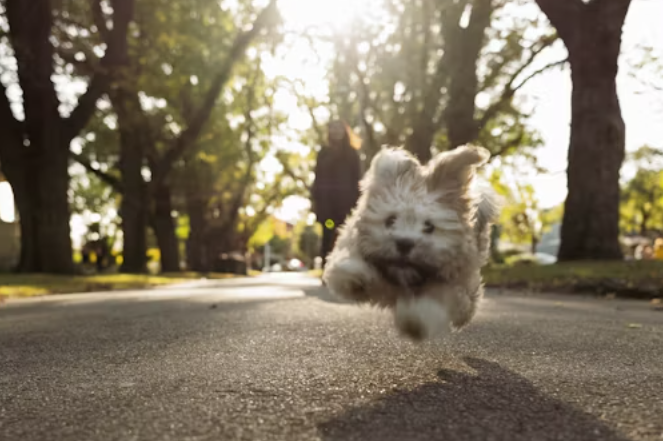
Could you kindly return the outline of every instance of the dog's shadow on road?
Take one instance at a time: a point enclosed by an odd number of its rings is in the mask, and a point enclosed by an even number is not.
[[[476,375],[444,370],[439,372],[440,381],[427,384],[413,390],[394,393],[367,407],[354,408],[318,426],[323,441],[417,441],[421,440],[460,441],[522,441],[572,440],[629,441],[597,418],[571,405],[544,394],[526,379],[492,362],[479,359],[466,359],[467,364],[476,370]]]

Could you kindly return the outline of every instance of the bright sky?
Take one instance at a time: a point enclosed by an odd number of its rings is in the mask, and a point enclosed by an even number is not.
[[[539,163],[552,173],[526,177],[535,187],[542,206],[552,206],[562,202],[566,195],[566,180],[565,171],[569,134],[571,85],[568,71],[555,70],[542,75],[532,81],[520,92],[534,108],[531,125],[542,133],[545,144],[538,152]],[[663,94],[639,93],[641,85],[628,74],[625,62],[639,44],[651,46],[663,53],[663,27],[659,26],[663,13],[663,0],[634,0],[625,24],[622,63],[618,84],[623,113],[627,128],[627,150],[633,150],[644,144],[663,146]],[[375,0],[280,0],[279,5],[288,31],[298,32],[306,29],[333,26],[338,32],[346,28],[354,17],[376,15]],[[326,96],[325,61],[333,55],[329,47],[319,46],[316,53],[312,51],[309,42],[290,35],[289,39],[295,47],[283,48],[277,56],[265,60],[263,65],[268,75],[299,79],[305,84],[304,92],[322,98]],[[296,99],[285,89],[277,94],[276,107],[289,115],[289,126],[294,130],[307,128],[311,122],[307,113],[297,108]],[[308,200],[291,196],[277,212],[277,216],[285,220],[296,221],[308,207]],[[0,183],[0,218],[10,222],[13,217],[13,201],[7,183]],[[283,138],[277,147],[295,150],[302,150],[313,147],[299,145]],[[273,158],[263,164],[265,171],[276,171],[278,164]],[[81,218],[75,220],[73,235],[80,235],[83,223]],[[562,57],[564,53],[550,54],[551,61]]]

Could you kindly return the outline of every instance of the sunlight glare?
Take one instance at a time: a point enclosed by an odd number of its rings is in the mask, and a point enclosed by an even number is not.
[[[337,31],[347,30],[352,23],[357,18],[370,14],[377,2],[373,0],[280,0],[279,4],[279,8],[284,20],[288,27],[303,29],[318,27],[330,27]]]
[[[0,182],[0,220],[4,222],[11,223],[15,221],[15,211],[14,200],[12,190],[10,184],[7,182]]]

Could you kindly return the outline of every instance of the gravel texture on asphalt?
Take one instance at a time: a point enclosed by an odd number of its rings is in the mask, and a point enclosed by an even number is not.
[[[663,313],[638,302],[556,296],[529,296],[490,292],[475,322],[467,330],[433,342],[413,344],[396,335],[389,314],[332,300],[316,279],[294,274],[201,283],[142,292],[83,294],[10,302],[0,307],[0,441],[64,440],[320,440],[324,441],[491,440],[518,441],[549,440],[580,441],[663,440]]]

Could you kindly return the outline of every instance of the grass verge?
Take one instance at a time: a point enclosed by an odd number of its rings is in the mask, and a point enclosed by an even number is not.
[[[54,294],[76,293],[102,291],[109,291],[135,289],[142,289],[185,282],[204,277],[198,273],[186,272],[175,274],[147,275],[117,274],[80,276],[63,276],[32,274],[0,274],[0,297],[25,297]],[[230,274],[207,274],[203,276],[208,279],[218,279],[238,277]]]
[[[593,294],[645,299],[650,299],[663,296],[663,261],[598,262],[568,262],[551,265],[520,265],[508,266],[498,265],[486,267],[483,272],[486,285],[492,287],[533,291],[538,292],[542,291]]]
[[[319,278],[322,277],[323,271],[322,269],[314,269],[308,271],[308,275]]]

